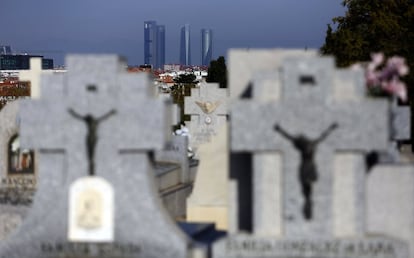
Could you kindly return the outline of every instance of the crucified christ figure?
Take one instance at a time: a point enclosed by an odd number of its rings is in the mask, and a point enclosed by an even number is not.
[[[97,132],[100,121],[101,122],[105,120],[116,113],[115,109],[108,112],[108,113],[98,118],[94,118],[92,115],[88,114],[84,116],[82,116],[74,111],[73,109],[69,109],[68,111],[71,115],[77,119],[84,121],[86,124],[88,131],[86,138],[86,142],[87,152],[89,164],[89,175],[91,176],[95,175],[95,171],[94,158],[95,149],[98,138]]]
[[[304,194],[305,202],[303,208],[303,212],[305,219],[309,220],[312,219],[312,184],[317,181],[318,177],[317,167],[316,166],[314,157],[317,149],[318,144],[324,140],[332,131],[338,127],[337,123],[333,123],[330,127],[325,130],[318,138],[314,139],[310,139],[305,136],[301,134],[293,136],[288,133],[282,128],[277,124],[274,127],[274,129],[287,139],[290,140],[293,145],[301,155],[301,163],[299,171],[299,178],[301,185],[303,196]]]

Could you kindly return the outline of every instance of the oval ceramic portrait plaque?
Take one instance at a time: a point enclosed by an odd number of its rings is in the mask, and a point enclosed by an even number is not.
[[[112,242],[114,237],[114,192],[112,187],[105,179],[94,176],[84,177],[77,180],[71,185],[69,196],[69,224],[68,237],[69,241],[80,242]]]

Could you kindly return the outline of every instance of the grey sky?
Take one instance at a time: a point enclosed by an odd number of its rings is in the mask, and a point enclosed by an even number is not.
[[[16,51],[44,51],[44,55],[55,59],[57,64],[62,64],[64,53],[117,53],[127,57],[129,64],[143,64],[143,22],[147,20],[155,20],[166,27],[166,63],[177,63],[179,59],[179,29],[185,23],[191,24],[192,63],[200,64],[200,29],[210,27],[213,31],[213,58],[226,54],[228,48],[272,48],[276,47],[299,48],[318,48],[323,44],[327,25],[333,17],[343,15],[345,11],[341,4],[342,0],[206,0],[156,0],[152,1],[128,0],[106,1],[102,0],[0,0],[0,22],[1,26],[0,45],[11,45]]]

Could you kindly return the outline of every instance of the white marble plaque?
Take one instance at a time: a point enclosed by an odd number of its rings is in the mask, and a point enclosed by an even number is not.
[[[69,224],[68,237],[69,241],[80,242],[112,242],[114,239],[114,192],[112,186],[103,178],[92,176],[94,177],[84,177],[77,180],[70,186],[69,201]]]

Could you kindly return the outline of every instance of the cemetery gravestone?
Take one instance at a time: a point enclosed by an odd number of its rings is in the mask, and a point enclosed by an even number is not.
[[[362,73],[335,70],[332,58],[288,57],[282,63],[281,69],[272,72],[267,78],[274,78],[274,82],[261,85],[262,80],[253,81],[250,94],[245,94],[241,100],[233,103],[230,111],[231,121],[231,157],[230,161],[232,184],[230,197],[237,197],[230,219],[230,237],[217,243],[213,248],[214,257],[409,257],[407,243],[383,236],[367,236],[365,219],[365,175],[364,154],[372,149],[383,149],[387,148],[389,111],[387,101],[364,99]],[[260,98],[266,87],[278,87],[279,95],[266,101]]]
[[[402,106],[398,105],[398,101],[394,97],[391,108],[392,130],[391,135],[393,142],[394,147],[394,151],[397,155],[398,161],[403,162],[405,158],[410,162],[410,154],[412,154],[412,151],[408,151],[408,153],[402,154],[403,150],[404,144],[410,145],[413,143],[411,137],[411,113],[410,106]]]
[[[155,152],[155,159],[157,162],[168,163],[175,163],[180,165],[181,170],[181,174],[179,183],[189,183],[191,179],[190,170],[190,164],[188,156],[188,137],[184,136],[173,135],[170,141],[166,144],[165,149]]]
[[[211,139],[211,141],[200,146],[198,153],[200,161],[197,171],[196,178],[193,191],[187,200],[187,221],[196,222],[215,223],[216,228],[223,230],[227,230],[228,224],[228,157],[229,150],[228,145],[228,126],[227,123],[217,129],[217,135]]]
[[[170,141],[166,143],[165,149],[155,152],[155,157],[156,179],[159,187],[160,195],[163,201],[165,207],[173,219],[178,220],[176,219],[182,220],[186,215],[186,199],[192,190],[195,174],[194,162],[190,163],[188,155],[188,137],[185,136],[173,135]]]
[[[413,164],[400,164],[382,164],[375,166],[369,174],[367,180],[367,205],[366,209],[367,229],[371,234],[381,235],[385,235],[406,241],[410,247],[410,257],[414,256],[414,222],[414,168]]]
[[[19,145],[18,128],[19,119],[17,115],[19,108],[19,102],[10,102],[0,111],[0,203],[0,240],[4,239],[19,226],[28,213],[36,187],[36,180],[35,157],[32,151],[22,150]]]
[[[230,98],[235,99],[244,93],[255,76],[262,71],[270,71],[279,69],[283,60],[287,57],[292,56],[299,56],[308,57],[317,55],[317,51],[312,50],[284,49],[231,49],[228,54],[229,58],[228,63],[228,70],[232,72],[228,74]],[[257,96],[264,99],[273,98],[275,97],[274,90],[277,90],[277,87],[268,87],[269,92],[264,92],[263,96]],[[269,82],[266,78],[262,78],[264,83]]]
[[[188,137],[173,135],[170,141],[166,145],[164,149],[155,152],[155,169],[156,179],[160,193],[164,206],[173,219],[181,219],[186,216],[185,201],[186,198],[192,190],[192,184],[194,176],[190,167],[190,163],[187,152],[188,144]],[[173,104],[171,110],[171,128],[180,123],[180,109],[177,104]],[[169,101],[173,101],[170,93],[166,93],[158,92],[158,97]]]
[[[171,110],[171,114],[172,118],[171,122],[172,126],[177,125],[179,122],[180,124],[180,108],[178,104],[173,104]],[[170,94],[171,93],[158,93],[158,96],[163,99],[171,100],[172,102],[172,98]]]
[[[369,161],[373,163],[368,165],[371,166],[377,162],[381,164],[382,163],[401,163],[402,161],[400,146],[402,144],[410,142],[411,128],[411,114],[409,106],[399,106],[397,98],[393,96],[391,103],[391,117],[390,121],[391,125],[390,136],[391,141],[387,150],[382,152],[373,151],[369,156],[372,160]]]
[[[188,126],[190,131],[190,146],[195,148],[201,144],[209,141],[211,137],[217,134],[217,129],[227,121],[227,102],[228,100],[227,89],[221,89],[217,83],[201,83],[200,87],[191,89],[191,96],[184,99],[184,113],[192,116]]]
[[[411,130],[411,116],[410,107],[408,106],[399,106],[397,102],[398,102],[396,98],[393,98],[391,109],[392,125],[392,139],[396,141],[409,141],[411,137],[410,138]]]
[[[51,73],[54,71],[48,70],[42,70],[42,58],[35,57],[31,57],[33,58],[30,58],[30,70],[23,70],[19,72],[19,80],[22,81],[29,81],[30,83],[31,93],[31,97],[36,99],[40,98],[41,90],[40,92],[41,74]]]
[[[187,257],[189,245],[188,241],[164,212],[153,182],[152,164],[149,153],[162,148],[167,138],[170,123],[168,119],[168,107],[165,102],[150,94],[149,83],[146,75],[138,74],[129,74],[124,71],[125,64],[115,56],[73,55],[67,58],[68,73],[64,75],[46,75],[47,83],[42,83],[42,98],[36,101],[27,101],[22,103],[21,112],[21,140],[23,146],[36,149],[39,154],[39,190],[36,196],[31,214],[15,234],[0,245],[0,258],[25,257]]]
[[[228,179],[228,158],[226,153],[228,152],[227,124],[219,127],[217,135],[208,143],[201,146],[197,153],[199,158],[201,159],[193,192],[187,202],[187,212],[188,218],[192,221],[204,221],[215,222],[217,227],[221,229],[227,229],[229,225],[228,212],[233,204],[228,202],[229,198],[228,193],[234,194],[234,191],[228,190],[234,186]],[[232,49],[229,53],[229,70],[232,71],[229,75],[229,84],[230,98],[234,99],[246,92],[250,82],[254,80],[261,81],[260,85],[265,86],[269,84],[273,87],[262,87],[261,95],[254,98],[264,100],[277,99],[279,94],[278,89],[274,83],[276,82],[272,73],[264,73],[263,70],[270,71],[279,69],[281,61],[287,56],[298,55],[309,56],[316,55],[316,51],[291,50],[287,51],[278,49],[270,50],[252,50]]]

